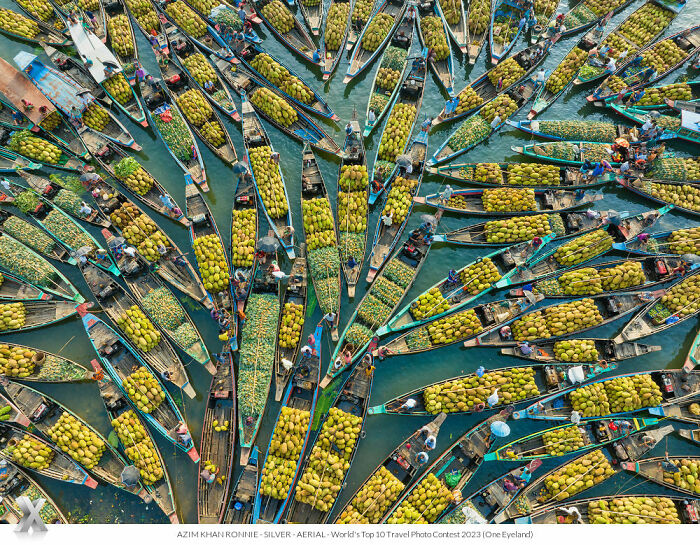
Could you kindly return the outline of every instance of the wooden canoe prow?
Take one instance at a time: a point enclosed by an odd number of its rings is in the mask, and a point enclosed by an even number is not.
[[[34,124],[39,125],[43,119],[57,110],[54,106],[39,90],[34,84],[19,71],[11,65],[4,59],[0,57],[0,92]],[[22,108],[21,99],[23,98],[35,106],[28,111]],[[41,107],[46,107],[46,113],[43,114],[39,111]]]

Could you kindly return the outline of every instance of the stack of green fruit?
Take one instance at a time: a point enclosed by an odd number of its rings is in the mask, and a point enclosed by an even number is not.
[[[175,21],[176,25],[189,35],[195,38],[199,38],[207,34],[207,25],[194,11],[181,0],[177,0],[174,2],[169,2],[165,8],[166,13]]]
[[[655,106],[664,107],[666,99],[686,101],[693,98],[691,87],[685,82],[675,83],[659,87],[655,87],[647,89],[644,95],[634,106]]]
[[[687,158],[666,157],[662,157],[656,159],[652,165],[652,168],[647,177],[677,181],[700,181],[700,158],[691,157]]]
[[[340,261],[338,252],[335,247],[335,242],[333,239],[333,244],[317,248],[309,251],[308,258],[309,269],[312,276],[317,299],[322,310],[325,314],[337,311],[338,306]]]
[[[26,38],[33,39],[39,34],[40,30],[36,22],[18,13],[8,9],[0,8],[0,27],[11,33],[26,37]]]
[[[492,84],[492,85],[497,86],[502,77],[501,85],[497,88],[501,90],[506,89],[512,85],[526,74],[525,69],[516,61],[514,57],[509,57],[488,72],[488,77]]]
[[[655,407],[663,400],[663,396],[658,386],[649,374],[636,375],[619,377],[577,388],[568,394],[568,400],[574,410],[578,411],[582,416],[587,418],[605,416],[614,413],[635,411],[645,407]]]
[[[111,76],[102,82],[102,85],[109,95],[117,100],[122,105],[126,104],[133,99],[133,93],[129,83],[128,82],[122,72],[116,74]]]
[[[371,294],[367,294],[363,299],[357,310],[357,317],[370,327],[374,329],[386,322],[390,316],[393,310],[393,308],[385,303],[377,297]]]
[[[562,91],[574,78],[588,58],[587,52],[575,46],[561,62],[549,77],[545,85],[546,89],[555,95]]]
[[[142,28],[148,33],[154,31],[158,32],[160,29],[160,22],[155,10],[150,0],[126,0],[127,7]]]
[[[224,251],[219,238],[214,232],[194,240],[193,246],[197,262],[200,275],[204,284],[205,289],[211,293],[218,293],[224,291],[229,284],[229,278],[230,274]]]
[[[545,24],[554,13],[555,12],[559,2],[556,0],[535,0],[533,8],[537,21],[541,24]]]
[[[235,267],[251,267],[253,263],[255,250],[256,216],[256,211],[253,209],[246,209],[242,210],[233,210],[232,215],[231,256],[232,265]]]
[[[364,26],[368,20],[371,13],[372,13],[374,6],[376,0],[357,0],[353,7],[352,18],[352,22],[357,24],[358,22],[360,28]]]
[[[700,275],[696,274],[674,285],[661,297],[660,301],[666,308],[682,317],[686,317],[691,315],[700,310]]]
[[[147,352],[154,348],[161,341],[161,335],[160,331],[156,330],[153,324],[145,315],[138,306],[134,305],[122,312],[116,320],[117,325],[141,351]]]
[[[576,141],[581,140],[589,142],[601,142],[608,143],[614,141],[617,136],[617,127],[614,123],[607,122],[584,120],[542,120],[537,122],[539,126],[539,131],[549,136],[564,140],[571,140]]]
[[[8,451],[12,456],[12,461],[17,464],[35,471],[40,472],[50,467],[52,461],[55,453],[45,444],[36,440],[30,434],[26,434],[12,447],[8,447]]]
[[[552,336],[559,336],[566,335],[581,330],[593,327],[601,323],[604,319],[594,301],[587,298],[581,300],[565,303],[544,309],[547,328]]]
[[[612,248],[613,238],[603,229],[596,230],[582,235],[558,247],[553,255],[556,261],[562,266],[569,267],[585,262],[608,251]]]
[[[415,273],[415,270],[396,258],[392,258],[385,267],[383,272],[383,276],[403,288],[407,288],[412,281]]]
[[[251,66],[273,85],[278,88],[284,93],[305,104],[311,104],[315,98],[313,91],[304,84],[300,79],[293,75],[285,68],[274,60],[267,53],[260,53],[250,62]]]
[[[535,191],[531,189],[498,188],[484,190],[482,194],[482,203],[485,211],[490,212],[508,212],[531,211],[537,210],[537,204],[535,198]]]
[[[469,207],[469,202],[466,197],[466,196],[458,194],[453,194],[448,200],[446,204],[446,208],[451,208],[465,210]]]
[[[164,140],[180,161],[188,162],[194,158],[195,141],[179,110],[171,107],[170,112],[173,118],[166,123],[162,120],[160,116],[155,116],[153,120],[157,129],[162,136]]]
[[[10,272],[20,277],[24,278],[31,283],[41,287],[55,287],[56,271],[46,260],[37,255],[30,252],[28,248],[19,242],[7,236],[2,236],[0,239],[0,266],[6,269]]]
[[[484,106],[479,113],[489,124],[494,120],[496,116],[500,116],[501,122],[505,122],[511,114],[512,115],[517,109],[519,105],[507,94],[503,94],[498,96]]]
[[[383,276],[380,276],[374,283],[371,288],[369,293],[377,298],[390,307],[394,307],[400,300],[404,291],[401,287]]]
[[[493,262],[489,257],[484,257],[475,263],[462,269],[459,274],[462,285],[461,289],[472,295],[475,295],[490,287],[502,277]]]
[[[576,142],[552,142],[538,145],[542,148],[542,155],[556,159],[568,161],[577,162],[587,159],[592,162],[598,162],[603,160],[607,160],[611,157],[607,151],[609,144],[595,143],[588,143],[576,153],[574,146],[579,144]]]
[[[501,170],[501,166],[497,163],[477,163],[473,176],[474,181],[491,184],[501,184],[503,181],[503,174]]]
[[[13,378],[25,378],[31,376],[35,369],[35,363],[33,359],[37,352],[20,346],[10,346],[6,344],[0,344],[0,375],[4,375]]]
[[[365,233],[367,226],[367,213],[368,209],[367,198],[368,175],[366,165],[343,165],[339,179],[338,208],[337,214],[338,220],[338,226],[340,230],[352,233]]]
[[[393,183],[389,192],[385,206],[381,215],[392,215],[393,223],[398,224],[403,223],[407,216],[412,203],[414,191],[417,185],[417,180],[413,179],[408,179],[398,176]]]
[[[364,231],[356,232],[345,231],[341,230],[338,234],[339,242],[338,247],[341,261],[346,264],[351,256],[358,262],[364,258],[366,242],[366,234]],[[347,203],[346,208],[343,212],[347,214]],[[340,210],[338,211],[339,217],[340,217]]]
[[[500,220],[493,220],[486,223],[484,227],[484,234],[487,242],[493,244],[504,244],[514,242],[520,242],[533,239],[535,237],[542,237],[550,234],[552,230],[546,214],[516,217]]]
[[[595,341],[587,339],[574,339],[570,340],[558,341],[554,343],[554,353],[556,360],[564,362],[593,362],[599,360],[599,353],[595,346]]]
[[[46,255],[51,253],[56,249],[55,241],[39,228],[16,216],[12,216],[5,220],[2,226],[3,231],[31,248],[39,253]]]
[[[382,68],[380,67],[377,73],[376,79],[376,83],[379,88],[384,89],[388,91],[393,91],[398,84],[401,76],[401,72],[390,68]]]
[[[458,94],[459,101],[454,115],[457,115],[473,109],[483,104],[484,101],[476,92],[471,85]]]
[[[507,168],[507,183],[511,185],[530,185],[547,186],[560,184],[560,169],[555,165],[551,165],[532,163],[521,163],[517,164],[509,164]]]
[[[426,46],[434,52],[437,61],[445,59],[450,55],[450,49],[442,22],[440,18],[436,16],[427,16],[421,18],[420,25],[422,35]]]
[[[149,414],[159,406],[165,400],[166,395],[161,386],[150,370],[143,366],[141,366],[133,372],[122,381],[122,387],[139,411]]]
[[[673,38],[668,38],[658,43],[649,49],[642,53],[642,65],[648,67],[652,67],[657,71],[659,75],[669,70],[682,61],[688,54],[676,44]]]
[[[444,317],[431,323],[427,327],[427,331],[430,338],[430,344],[436,345],[452,343],[466,339],[478,334],[483,331],[483,327],[473,308]]]
[[[295,26],[293,14],[290,11],[280,0],[274,0],[264,5],[260,11],[261,13],[276,30],[281,34],[285,34],[291,31]]]
[[[334,229],[334,222],[329,201],[327,197],[323,197],[302,201],[302,209],[303,223],[307,245],[310,250],[332,246],[336,244]]]
[[[143,298],[141,302],[144,309],[154,323],[167,330],[173,330],[186,321],[186,315],[184,310],[170,290],[162,285],[154,290],[149,291]]]
[[[384,514],[398,498],[405,486],[397,477],[383,466],[380,466],[357,493],[353,497],[350,503],[341,514],[336,522],[338,524],[378,524]]]
[[[123,236],[129,243],[136,246],[140,254],[148,260],[152,262],[158,261],[162,257],[158,249],[159,244],[165,246],[166,248],[170,246],[170,242],[164,234],[157,226],[153,220],[141,212],[133,203],[124,202],[121,207],[110,214],[110,219],[113,225],[121,230]]]
[[[184,66],[198,84],[203,87],[207,82],[218,83],[218,78],[214,69],[204,56],[203,54],[198,52],[187,57],[183,62]]]
[[[47,430],[46,434],[58,447],[86,469],[91,470],[98,464],[106,447],[101,438],[92,430],[74,416],[64,411],[55,424]]]
[[[127,15],[122,13],[108,18],[107,25],[107,29],[111,42],[111,44],[116,54],[122,57],[127,57],[134,54],[134,44],[132,39],[131,26]]]
[[[298,346],[303,328],[304,320],[304,305],[289,302],[284,304],[278,336],[278,344],[280,348],[293,350]]]
[[[83,218],[87,217],[88,214],[80,211],[83,201],[76,193],[68,189],[60,189],[57,194],[53,198],[53,204],[59,208],[75,216]]]
[[[226,140],[223,126],[217,120],[213,119],[205,122],[200,128],[200,132],[203,139],[209,143],[215,148],[219,148],[224,145]]]
[[[191,89],[177,97],[177,104],[191,123],[198,127],[202,126],[205,122],[211,118],[213,114],[213,109],[202,93],[196,89]]]
[[[552,501],[561,502],[610,478],[615,472],[602,450],[595,450],[564,465],[544,479],[543,486],[537,499],[541,504]]]
[[[327,51],[339,51],[347,25],[350,8],[350,2],[332,2],[326,19],[326,26],[324,36],[325,44]]]
[[[601,499],[589,502],[587,512],[587,523],[592,524],[681,524],[681,518],[672,498],[664,497],[634,497],[616,497],[610,500]]]
[[[490,0],[472,0],[469,4],[468,25],[468,29],[472,44],[473,43],[479,43],[479,37],[487,32],[490,19],[492,6]]]
[[[265,87],[258,87],[250,96],[250,102],[254,105],[270,118],[285,127],[289,127],[299,119],[296,110],[286,101]]]
[[[674,254],[681,255],[689,253],[700,255],[700,227],[695,227],[688,229],[681,229],[671,232],[667,239],[669,252]]]
[[[9,421],[11,417],[12,407],[9,405],[2,405],[1,403],[3,402],[0,402],[0,423],[1,422]]]
[[[440,9],[448,25],[452,26],[457,25],[461,21],[462,13],[462,4],[453,0],[438,0]]]
[[[95,102],[91,102],[82,114],[82,120],[86,126],[98,132],[100,132],[109,124],[111,120],[106,110],[100,105]]]
[[[361,47],[367,51],[373,52],[377,50],[386,38],[391,28],[393,27],[395,18],[385,13],[377,13],[374,17],[366,29],[362,38]]]
[[[679,207],[695,211],[700,211],[700,190],[692,185],[688,184],[680,184],[676,185],[655,182],[651,184],[651,196],[666,202],[671,203]]]
[[[672,11],[655,4],[645,4],[631,15],[621,26],[618,31],[623,36],[638,46],[642,46],[650,42],[653,38],[667,27],[675,15]]]
[[[369,328],[359,323],[355,322],[348,330],[345,336],[345,341],[353,346],[360,347],[366,345],[371,339],[374,333]]]
[[[95,250],[97,245],[87,232],[82,229],[75,221],[56,209],[52,209],[44,218],[43,223],[46,228],[50,232],[70,248],[76,250],[80,248],[85,247]]]
[[[164,470],[155,447],[149,435],[138,417],[133,410],[128,410],[110,422],[124,448],[127,456],[139,470],[142,482],[149,487],[164,477]]]
[[[114,165],[114,170],[115,176],[134,192],[140,195],[144,195],[148,193],[153,186],[155,181],[151,175],[132,157],[126,157]]]
[[[387,524],[429,524],[435,521],[438,517],[453,501],[453,495],[442,480],[437,477],[431,472],[417,484],[409,496],[401,503],[387,520]]]
[[[663,478],[664,482],[689,491],[695,495],[700,494],[699,464],[697,458],[690,459],[685,458],[678,460],[671,460],[671,463],[679,469],[677,472],[663,471]]]
[[[415,302],[411,304],[410,312],[415,320],[421,320],[441,313],[449,310],[450,306],[449,301],[445,299],[441,291],[438,287],[433,287],[418,297]]]
[[[188,3],[196,10],[206,16],[210,15],[212,9],[221,4],[216,0],[188,0]]]
[[[482,141],[489,136],[492,131],[489,123],[480,115],[474,114],[467,118],[453,134],[448,141],[448,148],[453,151],[466,150],[474,146]]]
[[[546,432],[542,436],[543,441],[546,453],[555,457],[562,456],[573,451],[584,448],[585,444],[581,429],[577,425],[572,425]]]
[[[62,122],[62,118],[60,114],[56,109],[44,117],[40,124],[41,128],[45,130],[50,132],[57,128],[60,123]]]
[[[493,27],[492,32],[494,44],[498,44],[503,48],[513,40],[518,29],[517,22],[509,15],[499,15],[493,18]]]
[[[417,112],[416,108],[413,104],[397,103],[392,110],[391,114],[384,129],[378,151],[378,158],[388,161],[395,161],[398,156],[403,153],[408,138],[412,129]]]
[[[22,130],[12,134],[8,147],[12,150],[20,154],[44,163],[55,165],[59,163],[63,154],[59,147],[41,138],[34,136],[29,130]]]
[[[55,17],[55,12],[51,3],[47,0],[18,0],[17,3],[29,13],[45,23]],[[56,28],[60,29],[65,27],[61,23],[59,27],[58,20],[56,22]]]
[[[249,154],[252,166],[252,170],[262,201],[269,216],[274,219],[286,217],[289,208],[280,172],[279,167],[271,158],[272,149],[268,146],[260,146],[249,150]]]

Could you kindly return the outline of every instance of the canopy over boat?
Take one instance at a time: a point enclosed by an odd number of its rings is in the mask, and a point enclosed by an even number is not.
[[[0,92],[33,123],[38,125],[47,117],[57,110],[55,107],[37,87],[4,59],[0,57]],[[28,110],[22,107],[21,98],[26,101],[35,106],[35,107]]]
[[[80,57],[88,70],[97,83],[101,83],[110,76],[122,71],[120,64],[114,55],[98,37],[92,32],[86,29],[80,22],[79,24],[68,25],[69,30],[75,46]]]

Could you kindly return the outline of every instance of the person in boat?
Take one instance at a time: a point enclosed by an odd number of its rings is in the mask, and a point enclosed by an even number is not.
[[[393,224],[393,211],[389,212],[391,213],[388,213],[381,218],[384,226],[389,227]]]
[[[514,483],[510,478],[506,477],[504,477],[503,482],[503,488],[506,492],[511,493],[513,493],[519,490],[523,486],[519,486]]]
[[[569,508],[563,507],[556,508],[564,513],[565,513],[565,517],[561,517],[562,519],[571,517],[575,517],[572,523],[581,524],[585,524],[584,520],[579,510],[575,505]]]
[[[24,122],[25,118],[24,114],[18,110],[14,110],[12,114],[12,118],[14,126],[15,125],[20,125]]]
[[[491,129],[494,130],[501,124],[502,120],[500,116],[501,115],[496,114],[496,115],[493,119],[490,124]]]
[[[429,456],[426,452],[422,451],[418,453],[417,452],[415,460],[417,464],[421,465],[425,465],[429,460]]]
[[[238,11],[238,15],[242,23],[245,23],[247,19],[247,15],[245,10],[242,6],[242,3],[241,6],[239,10]]]
[[[670,461],[669,455],[668,451],[665,451],[665,456],[661,463],[662,470],[672,473],[677,473],[681,471],[680,468]]]
[[[350,350],[346,348],[342,353],[343,360],[346,366],[350,365],[352,362],[352,354]]]
[[[372,189],[374,193],[380,193],[383,189],[383,185],[380,180],[379,181],[376,177],[372,182]]]
[[[213,484],[215,482],[216,478],[216,469],[210,470],[205,468],[200,474],[200,477],[209,485]]]
[[[323,319],[326,320],[331,327],[334,323],[336,319],[336,315],[334,312],[330,312],[325,315],[324,315]],[[314,343],[315,345],[315,340],[312,334],[311,336],[310,334],[309,339],[314,339]]]
[[[445,204],[449,201],[452,196],[454,191],[452,187],[448,184],[443,191],[439,194],[440,202],[440,203],[444,205]]]
[[[248,34],[252,33],[253,28],[250,20],[246,19],[246,20],[243,25],[243,30],[244,34]]]
[[[350,255],[348,260],[346,264],[347,268],[351,270],[355,268],[356,265],[357,267],[357,262],[354,257],[354,256]]]
[[[185,423],[181,421],[179,421],[177,426],[175,432],[177,436],[177,441],[187,448],[192,445],[192,438],[190,433]]]
[[[20,101],[25,111],[29,111],[33,110],[34,106],[33,103],[24,98],[23,97]]]
[[[512,335],[512,330],[510,326],[506,325],[504,325],[499,331],[500,336],[505,340],[511,339]]]
[[[320,63],[321,59],[321,54],[320,49],[317,48],[313,53],[312,55],[312,59],[314,63]]]
[[[79,214],[85,217],[89,217],[92,213],[92,209],[85,201],[81,201],[81,204],[79,210]]]
[[[399,408],[399,410],[404,410],[409,411],[415,408],[417,404],[416,400],[412,398],[408,398]]]
[[[412,64],[412,71],[419,71],[425,69],[425,60],[421,57],[414,59],[413,63]]]
[[[272,151],[270,155],[270,160],[272,161],[277,165],[279,165],[280,161],[280,156],[279,152],[275,151]]]
[[[353,136],[354,130],[351,123],[352,122],[348,122],[345,128],[345,132],[347,137]]]
[[[455,113],[460,101],[459,96],[455,96],[446,102],[445,109],[445,116],[449,116]]]
[[[570,420],[574,425],[578,425],[581,421],[581,415],[577,410],[573,410],[570,416]]]
[[[406,36],[404,31],[400,31],[394,39],[394,42],[399,46],[403,46],[401,47],[407,46],[409,41],[407,36]],[[415,62],[414,60],[414,68],[416,67]]]
[[[282,232],[282,239],[287,240],[291,240],[291,239],[295,233],[294,229],[291,225],[287,225]]]
[[[365,368],[365,375],[369,378],[371,378],[376,368],[372,363],[373,362],[369,362],[367,366]]]
[[[522,355],[528,356],[532,354],[533,353],[533,349],[526,340],[517,345]]]
[[[94,14],[91,10],[84,10],[84,13],[87,17],[90,29],[94,31],[97,29],[97,22],[96,18]]]
[[[457,284],[460,280],[459,276],[456,270],[452,269],[448,271],[447,279],[447,283],[448,285]]]
[[[672,274],[675,275],[679,276],[683,276],[689,271],[689,267],[687,263],[683,260],[677,267],[672,270]]]
[[[373,109],[369,109],[368,114],[368,122],[369,124],[373,124],[376,120],[376,115]]]
[[[610,57],[606,66],[605,70],[602,75],[606,75],[614,73],[617,69],[616,63],[616,59],[614,57]]]

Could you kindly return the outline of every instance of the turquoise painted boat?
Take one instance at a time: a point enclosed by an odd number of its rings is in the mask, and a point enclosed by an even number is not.
[[[18,277],[7,272],[6,268],[3,265],[1,273],[4,281],[0,285],[0,300],[5,301],[25,301],[48,300],[53,296],[46,293],[37,287]]]
[[[618,179],[619,185],[654,202],[664,204],[694,216],[700,216],[700,207],[691,201],[682,200],[676,196],[688,187],[688,183],[662,180],[657,180],[649,178],[636,178],[631,180],[622,179]],[[691,194],[700,189],[690,186]],[[676,200],[678,204],[672,204],[670,200]],[[690,209],[686,202],[695,207]]]
[[[258,461],[259,457],[259,452],[257,446],[253,446],[248,461],[243,468],[232,488],[232,490],[224,515],[223,524],[251,524],[255,493],[258,487],[259,473]]]
[[[301,22],[288,11],[293,20],[293,27],[286,32],[281,32],[264,14],[264,9],[272,0],[253,0],[253,5],[257,13],[262,21],[272,34],[276,36],[279,41],[288,48],[296,55],[308,63],[319,66],[321,61],[314,61],[314,53],[319,50],[314,41],[304,28]],[[310,28],[313,33],[314,27],[310,23]]]
[[[613,249],[626,253],[636,255],[667,256],[680,255],[687,252],[691,249],[682,247],[689,242],[694,244],[696,240],[700,240],[700,236],[698,237],[693,236],[693,231],[686,229],[680,229],[673,231],[668,231],[650,234],[641,241],[639,237],[631,239],[625,242],[613,244]]]
[[[657,116],[652,116],[648,110],[640,109],[633,107],[624,107],[614,104],[610,105],[612,109],[637,125],[642,125],[648,121],[653,121],[658,127],[663,129],[663,133],[657,139],[662,140],[680,139],[697,144],[700,143],[700,131],[697,124],[700,120],[700,108],[697,104],[691,103],[685,103],[686,107],[679,101],[669,101],[669,106],[673,107],[674,105],[681,111],[671,114],[660,114]]]
[[[677,401],[672,400],[670,403],[663,403],[659,406],[649,408],[648,411],[650,415],[661,417],[668,418],[673,420],[697,425],[700,424],[700,415],[697,414],[697,406],[698,402],[697,397],[683,398]]]
[[[700,357],[700,334],[697,334],[694,339],[689,350],[688,354],[684,363],[683,369],[689,371],[693,370],[698,364]]]
[[[661,464],[669,462],[677,467],[679,470],[689,462],[697,464],[700,460],[700,458],[691,455],[690,457],[680,456],[660,456],[648,458],[631,462],[621,462],[621,467],[632,474],[637,475],[648,481],[673,490],[682,494],[700,498],[700,492],[687,482],[685,487],[677,483],[672,478],[670,483],[664,477],[664,471]]]
[[[35,135],[27,130],[15,130],[9,133],[9,139],[6,143],[7,147],[4,151],[13,151],[29,162],[34,161],[46,167],[77,173],[83,172],[88,164],[58,143],[49,141]],[[56,162],[51,162],[38,158],[34,158],[19,153],[22,149],[20,145],[20,141],[26,138],[41,140],[43,145],[55,146],[60,151],[60,156]]]
[[[508,120],[507,124],[527,134],[548,140],[560,141],[573,140],[584,137],[590,142],[612,142],[619,138],[623,138],[629,141],[635,141],[637,138],[631,134],[632,127],[612,123],[605,121],[573,120],[528,120],[514,121]]]
[[[466,41],[468,61],[469,65],[475,65],[477,59],[489,35],[490,31],[491,12],[493,8],[492,4],[492,0],[473,0],[468,3],[466,14],[467,14],[467,23],[466,28],[467,32]]]
[[[0,491],[4,494],[0,504],[0,523],[5,524],[19,525],[21,520],[25,518],[25,513],[18,503],[18,498],[32,498],[31,502],[44,502],[39,514],[43,523],[49,524],[69,524],[67,516],[63,513],[54,500],[43,488],[18,466],[11,462],[6,467],[7,471],[5,482],[9,482],[10,486],[1,486]]]
[[[653,86],[645,88],[644,95],[641,99],[634,101],[631,105],[639,109],[648,110],[656,110],[667,107],[666,99],[672,99],[683,100],[691,102],[697,102],[700,98],[700,80],[693,80],[684,82],[678,82],[670,84]],[[623,103],[627,104],[634,93],[629,92],[623,95]],[[607,108],[616,102],[610,102],[606,103]]]
[[[512,0],[498,0],[495,5],[491,13],[491,23],[489,29],[489,47],[491,55],[491,64],[498,64],[507,54],[518,39],[524,27],[520,25],[521,19],[527,16],[527,10],[524,4],[519,4]]]
[[[232,206],[232,223],[229,244],[231,251],[229,258],[233,269],[233,278],[238,280],[238,284],[233,290],[237,311],[243,312],[247,298],[251,291],[259,260],[255,257],[254,246],[253,251],[252,263],[248,266],[240,255],[234,255],[234,248],[238,248],[241,243],[248,244],[252,241],[254,245],[260,237],[260,221],[258,215],[258,206],[255,186],[250,173],[245,173],[237,179]],[[241,215],[246,214],[252,217],[254,231],[247,236],[245,234],[239,237],[238,230],[243,222]]]
[[[9,234],[28,246],[44,257],[72,265],[76,265],[77,261],[65,246],[53,237],[43,232],[43,229],[37,226],[16,214],[4,209],[0,209],[0,233],[5,233]],[[3,200],[4,195],[0,195],[0,202],[11,202],[11,199]]]
[[[572,8],[565,12],[564,21],[565,31],[561,32],[555,18],[550,19],[549,24],[539,33],[532,33],[538,41],[551,38],[558,34],[564,37],[569,36],[582,31],[596,24],[604,18],[609,12],[618,13],[622,11],[631,4],[635,0],[611,0],[601,7],[594,11],[590,8],[585,0],[579,0]]]
[[[41,168],[41,164],[30,161],[23,157],[13,152],[0,148],[0,173],[19,173],[25,170],[36,170]]]
[[[515,152],[537,160],[542,160],[559,164],[574,166],[581,166],[586,159],[594,163],[602,160],[610,160],[610,155],[605,149],[610,147],[611,143],[603,143],[602,142],[578,141],[559,141],[544,143],[535,143],[522,146],[511,146],[511,150]],[[619,163],[610,162],[611,166],[619,166]]]

